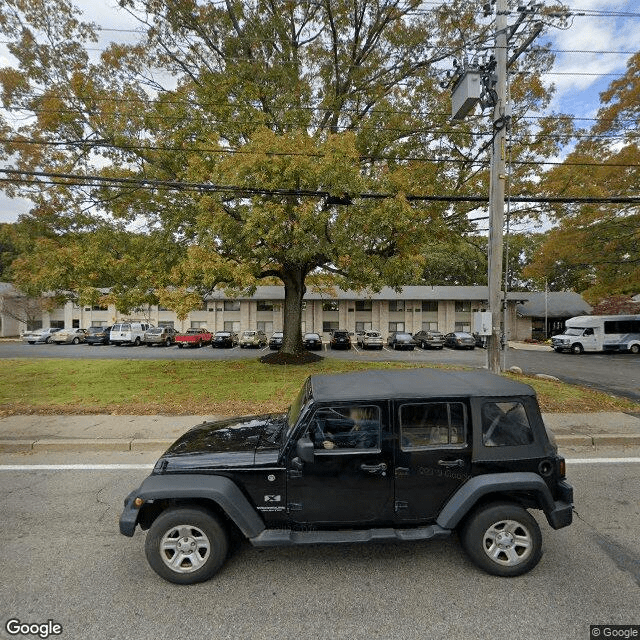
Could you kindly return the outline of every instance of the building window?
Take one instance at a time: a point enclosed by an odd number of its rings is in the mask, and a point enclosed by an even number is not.
[[[389,301],[389,312],[400,312],[404,311],[405,307],[405,301],[401,300],[391,300],[393,301]]]
[[[269,334],[273,333],[273,322],[269,321],[258,321],[257,324],[257,329],[258,331],[262,331],[267,334]]]
[[[37,330],[42,328],[42,320],[28,320],[27,323],[27,331],[32,331]],[[64,324],[63,322],[60,328],[64,328]],[[52,321],[51,326],[53,327],[54,323]]]
[[[422,322],[422,330],[429,331],[438,331],[438,322]]]
[[[158,307],[158,311],[170,311],[170,309],[162,305],[159,305]]]
[[[80,328],[80,320],[78,319],[73,319],[72,322],[72,328]]]
[[[323,321],[323,332],[325,333],[329,333],[335,330],[339,329],[339,322],[329,321]]]
[[[94,305],[91,307],[92,311],[108,311],[108,306],[106,305]],[[100,325],[92,325],[95,326],[102,326]]]
[[[236,333],[240,331],[240,322],[238,321],[225,321],[224,324],[224,331],[230,332],[234,332]]]
[[[470,333],[471,331],[471,326],[470,322],[456,322],[455,325],[455,331],[458,332],[465,332]]]
[[[404,332],[405,330],[405,323],[403,322],[390,322],[389,325],[389,331],[390,333],[395,332]]]
[[[431,300],[422,300],[422,312],[427,313],[431,312],[436,313],[438,312],[438,302]]]
[[[207,329],[207,322],[205,321],[191,321],[190,324],[190,328],[195,329],[203,328]]]
[[[358,300],[356,301],[355,302],[355,310],[358,311],[364,311],[368,312],[372,311],[372,301],[370,300]]]
[[[224,303],[224,311],[240,311],[240,301],[236,300],[225,300]]]
[[[355,331],[358,332],[362,332],[367,331],[372,329],[372,323],[370,322],[356,322],[355,325]]]
[[[53,328],[63,329],[64,327],[64,321],[62,320],[52,320],[50,323],[50,327]],[[42,324],[41,321],[40,324]]]
[[[162,320],[164,321],[159,321],[159,326],[162,327],[167,327],[174,328],[174,321],[166,321]]]
[[[336,300],[327,300],[322,302],[322,310],[326,312],[337,311],[339,310],[339,302]]]
[[[257,303],[257,311],[273,311],[274,309],[274,303],[271,301],[262,300],[258,300]]]
[[[92,327],[102,327],[107,325],[106,321],[92,321],[91,324]]]
[[[471,312],[471,302],[469,301],[468,301],[459,300],[455,301],[455,312]]]

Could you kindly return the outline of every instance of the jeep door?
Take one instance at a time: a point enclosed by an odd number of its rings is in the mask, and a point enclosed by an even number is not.
[[[456,400],[424,401],[395,401],[394,416],[398,435],[394,457],[395,505],[395,520],[403,522],[428,522],[434,520],[447,500],[469,477],[471,465],[471,438],[469,432],[469,408],[465,402]]]
[[[336,527],[349,525],[390,523],[393,518],[393,477],[391,472],[392,454],[387,403],[337,403],[316,408],[300,437],[310,438],[314,446],[313,461],[303,463],[302,469],[295,469],[291,462],[295,455],[295,451],[290,455],[288,479],[287,500],[290,518],[293,523]]]

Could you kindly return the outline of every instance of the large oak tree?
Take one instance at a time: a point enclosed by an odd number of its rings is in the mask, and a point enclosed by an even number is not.
[[[451,60],[491,45],[490,22],[480,20],[480,3],[460,0],[427,7],[417,0],[355,0],[277,1],[119,0],[141,27],[141,41],[134,45],[112,44],[95,60],[89,52],[97,28],[82,22],[68,0],[7,0],[0,9],[0,28],[17,63],[0,71],[3,103],[11,115],[0,122],[5,158],[23,173],[7,188],[10,194],[32,197],[32,247],[13,265],[16,280],[33,290],[70,290],[87,299],[97,296],[100,287],[116,285],[111,295],[122,309],[158,299],[185,310],[179,294],[190,290],[203,294],[219,285],[249,290],[270,277],[285,285],[285,353],[301,350],[301,304],[307,283],[327,272],[338,286],[359,288],[402,285],[418,280],[428,259],[424,249],[438,240],[473,230],[466,214],[476,205],[408,200],[405,195],[473,194],[488,192],[486,153],[491,130],[478,116],[454,127],[449,121],[450,92],[439,85]],[[544,108],[550,95],[538,76],[553,60],[547,50],[527,53],[518,63],[511,88],[514,104],[513,184],[525,190],[536,184],[532,159],[557,151],[557,122],[540,119],[534,128],[523,116]]]

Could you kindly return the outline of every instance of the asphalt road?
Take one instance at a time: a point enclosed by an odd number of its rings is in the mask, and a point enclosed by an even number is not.
[[[601,390],[640,401],[640,356],[623,353],[592,353],[579,355],[559,354],[552,351],[536,351],[509,349],[506,356],[506,367],[519,366],[527,373],[543,373],[553,375],[564,381]],[[209,347],[184,349],[157,347],[70,345],[31,345],[18,342],[4,341],[0,343],[0,359],[29,357],[66,358],[178,359],[212,359],[217,360],[247,358],[255,358],[270,351],[266,349],[213,349]],[[481,349],[471,351],[446,349],[436,350],[393,351],[386,348],[381,351],[364,351],[355,348],[348,351],[327,351],[325,347],[322,354],[330,357],[374,361],[405,361],[477,367],[486,367],[486,351]]]
[[[174,586],[158,578],[145,563],[142,532],[129,539],[118,534],[117,523],[123,498],[147,473],[146,469],[56,470],[10,470],[0,466],[1,495],[2,578],[0,582],[0,638],[10,638],[4,626],[11,617],[34,624],[52,620],[62,626],[61,639],[124,638],[307,639],[492,639],[496,638],[586,640],[592,623],[640,624],[640,460],[623,462],[568,462],[568,476],[575,488],[578,516],[570,527],[554,532],[542,521],[545,554],[539,566],[527,575],[509,580],[481,573],[467,560],[455,537],[442,541],[257,550],[244,543],[212,581],[189,587]]]

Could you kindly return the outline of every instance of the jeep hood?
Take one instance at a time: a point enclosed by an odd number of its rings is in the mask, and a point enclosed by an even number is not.
[[[238,417],[228,419],[203,423],[192,428],[174,442],[164,454],[163,458],[178,456],[221,454],[221,459],[243,453],[242,457],[246,462],[249,454],[252,463],[256,450],[272,449],[278,448],[279,437],[286,423],[286,414],[267,414],[263,415]]]

